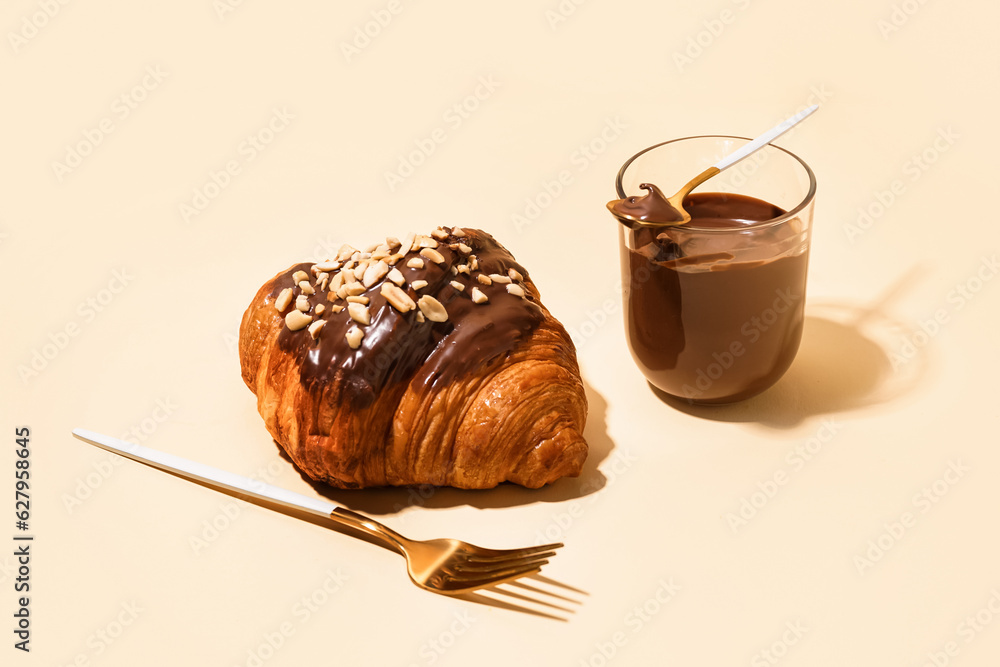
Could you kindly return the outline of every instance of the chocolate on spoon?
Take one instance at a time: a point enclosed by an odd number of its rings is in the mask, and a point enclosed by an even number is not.
[[[661,227],[665,225],[682,225],[691,221],[691,216],[683,207],[684,200],[696,187],[764,147],[802,121],[817,109],[819,105],[814,105],[787,119],[722,159],[690,180],[674,196],[666,197],[658,187],[650,183],[640,183],[640,188],[648,192],[644,196],[632,196],[608,202],[607,207],[620,221],[630,225],[640,225]]]

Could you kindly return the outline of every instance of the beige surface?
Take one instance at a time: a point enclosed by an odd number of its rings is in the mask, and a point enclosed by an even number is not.
[[[1000,231],[989,199],[996,186],[997,4],[984,2],[720,2],[671,7],[668,3],[544,2],[240,3],[220,16],[222,2],[148,3],[72,2],[45,19],[39,1],[5,2],[1,27],[34,36],[2,49],[4,109],[0,262],[8,292],[4,344],[3,543],[12,544],[13,426],[32,428],[32,653],[15,652],[9,627],[15,603],[12,546],[0,548],[3,664],[58,665],[603,665],[924,665],[993,665],[1000,653],[1000,557],[996,385]],[[316,493],[277,454],[240,379],[234,341],[240,316],[258,286],[280,268],[346,242],[358,243],[441,223],[489,229],[530,268],[548,306],[576,335],[592,407],[588,432],[593,451],[584,477],[534,493],[508,488],[482,493],[444,491],[415,504],[406,492],[335,493],[333,499],[419,537],[453,535],[488,545],[515,546],[555,536],[567,544],[544,574],[588,594],[567,592],[565,622],[421,592],[409,583],[397,555],[112,457],[69,437],[76,425],[121,436],[135,428],[143,443],[307,493]],[[684,412],[663,404],[648,390],[623,345],[614,225],[603,206],[620,162],[649,143],[697,133],[754,134],[813,101],[823,109],[781,144],[807,159],[819,178],[805,341],[794,367],[771,392],[737,407]],[[384,174],[428,140],[435,151],[392,189]],[[342,46],[391,5],[391,21],[348,60]],[[513,221],[562,171],[563,189],[528,225]],[[198,215],[181,213],[229,162],[234,173]],[[69,173],[52,165],[97,129],[102,139]],[[744,526],[730,527],[745,498],[763,504]],[[859,562],[879,540],[889,549],[871,567]],[[947,321],[928,336],[914,333],[936,314]],[[257,135],[274,140],[258,150],[243,142]],[[875,214],[858,225],[859,207]]]

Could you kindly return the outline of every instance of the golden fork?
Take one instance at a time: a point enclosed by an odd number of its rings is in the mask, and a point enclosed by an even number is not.
[[[412,540],[369,518],[333,504],[173,455],[83,429],[73,429],[73,435],[78,439],[144,464],[217,489],[224,489],[334,521],[372,537],[405,556],[409,577],[419,587],[436,593],[456,595],[495,585],[537,573],[562,544],[558,543],[525,548],[499,550],[482,548],[456,539]]]

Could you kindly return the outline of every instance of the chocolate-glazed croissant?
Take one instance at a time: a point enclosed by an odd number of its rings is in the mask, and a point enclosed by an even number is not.
[[[342,488],[421,484],[487,489],[507,480],[533,489],[580,472],[588,451],[583,435],[587,406],[573,345],[563,326],[546,311],[526,270],[490,235],[479,230],[439,228],[430,235],[393,239],[364,253],[345,245],[334,260],[297,264],[263,284],[242,319],[239,348],[243,379],[257,397],[258,409],[271,435],[306,476]]]

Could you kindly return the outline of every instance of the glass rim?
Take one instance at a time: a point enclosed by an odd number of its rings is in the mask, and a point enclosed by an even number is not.
[[[733,229],[725,229],[701,227],[689,224],[678,226],[683,228],[709,233],[730,233],[748,230],[754,230],[778,225],[796,218],[810,203],[814,199],[816,191],[816,183],[815,174],[806,162],[790,151],[774,144],[768,144],[763,150],[771,148],[784,152],[798,162],[805,171],[809,179],[809,189],[799,204],[782,215],[768,220],[756,222],[747,226]],[[696,139],[738,139],[750,142],[752,138],[730,135],[693,135],[663,142],[648,147],[630,157],[621,167],[616,177],[615,186],[619,199],[625,199],[628,195],[623,191],[622,180],[626,171],[633,162],[646,153],[669,144]]]

